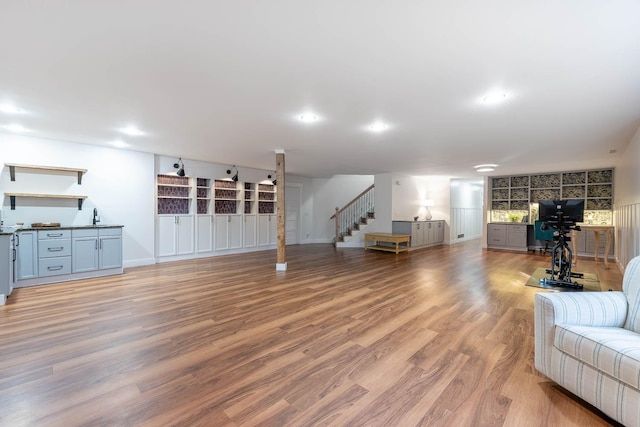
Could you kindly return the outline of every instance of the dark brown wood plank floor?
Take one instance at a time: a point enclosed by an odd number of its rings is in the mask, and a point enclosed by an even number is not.
[[[602,414],[565,392],[535,371],[533,364],[533,296],[539,289],[524,286],[534,269],[547,266],[549,256],[481,250],[478,240],[457,245],[435,247],[398,255],[354,249],[335,249],[330,245],[288,246],[288,272],[275,272],[275,250],[131,268],[121,276],[18,289],[0,312],[0,426],[167,426],[171,425],[238,426],[493,426],[599,426],[611,424]],[[616,266],[609,269],[590,260],[581,260],[579,270],[598,274],[604,289],[620,289],[622,277]]]

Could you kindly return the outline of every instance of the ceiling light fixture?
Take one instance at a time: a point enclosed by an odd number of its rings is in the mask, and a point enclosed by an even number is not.
[[[303,122],[308,123],[312,123],[318,120],[317,115],[316,115],[312,113],[305,113],[300,115],[299,115],[298,119]]]
[[[125,142],[119,139],[117,140],[116,140],[111,143],[114,147],[121,148],[127,147],[130,145]]]
[[[174,168],[178,169],[176,173],[178,176],[183,177],[187,174],[185,174],[184,166],[183,162],[181,158],[178,159],[180,160],[176,163],[174,163]]]
[[[375,122],[369,126],[369,129],[374,132],[380,132],[384,131],[388,129],[388,125],[384,124],[386,123],[379,122]]]
[[[481,173],[484,172],[490,172],[495,170],[495,168],[499,165],[495,164],[482,164],[474,166],[477,172]]]
[[[29,130],[19,124],[12,124],[10,125],[4,126],[4,128],[12,132],[17,133],[22,133],[27,131]]]
[[[121,132],[126,134],[130,136],[141,136],[145,134],[140,130],[134,126],[129,126],[120,130]]]
[[[0,112],[10,114],[18,114],[23,112],[21,109],[13,105],[9,104],[0,104]]]
[[[235,176],[234,174],[231,178],[232,181],[236,182],[239,180],[238,171],[237,167],[234,164],[231,168],[226,171],[229,176],[232,172],[234,168],[235,170]]]
[[[482,98],[482,102],[489,105],[499,103],[505,100],[507,96],[506,93],[499,92],[495,92],[487,95]]]

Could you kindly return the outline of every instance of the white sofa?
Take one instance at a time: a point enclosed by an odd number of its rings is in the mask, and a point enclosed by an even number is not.
[[[538,370],[558,384],[593,405],[612,418],[627,426],[640,426],[640,257],[634,257],[625,268],[622,292],[576,292],[546,293],[540,292],[535,295],[535,365]]]

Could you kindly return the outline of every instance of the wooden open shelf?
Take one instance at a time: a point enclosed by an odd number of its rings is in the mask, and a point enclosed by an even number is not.
[[[12,163],[5,163],[5,166],[9,167],[11,181],[15,181],[15,168],[24,169],[35,170],[50,171],[54,171],[76,173],[78,180],[78,184],[81,185],[82,179],[83,174],[87,172],[87,169],[72,168],[51,166],[33,165],[20,164]]]
[[[12,193],[4,192],[5,196],[9,196],[11,203],[11,210],[15,210],[15,201],[16,197],[33,198],[42,198],[65,199],[78,199],[78,210],[81,210],[83,202],[87,197],[86,195],[69,195],[53,194],[31,193]]]

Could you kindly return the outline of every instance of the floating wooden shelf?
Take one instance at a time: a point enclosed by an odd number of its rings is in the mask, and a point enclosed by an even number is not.
[[[13,163],[5,163],[5,166],[9,167],[11,181],[15,181],[15,168],[37,170],[50,171],[69,172],[77,174],[78,184],[81,185],[82,179],[83,174],[87,172],[87,169],[72,168],[62,167],[49,166],[33,165],[17,164]]]
[[[53,194],[31,193],[10,193],[4,192],[5,196],[9,196],[11,204],[11,210],[15,210],[15,201],[16,197],[33,198],[43,198],[66,199],[78,199],[78,210],[81,210],[83,202],[87,197],[86,195],[69,195]]]

